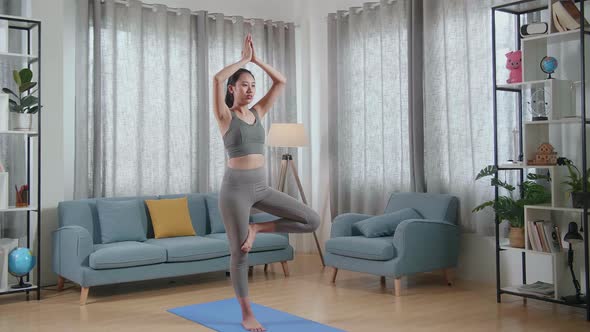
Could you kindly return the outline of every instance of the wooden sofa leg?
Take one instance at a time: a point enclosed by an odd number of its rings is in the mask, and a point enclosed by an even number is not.
[[[289,275],[289,271],[287,261],[282,261],[281,263],[282,267],[285,277],[288,277]]]
[[[448,285],[448,286],[452,286],[454,281],[454,270],[450,268],[446,268],[448,269],[444,269],[444,273],[446,281]]]
[[[82,306],[86,304],[88,296],[89,291],[89,287],[81,287],[80,304]]]
[[[58,275],[57,288],[58,291],[63,291],[64,287],[65,278],[61,276]]]
[[[264,272],[267,272],[268,268],[268,264],[265,264],[264,267]]]
[[[333,268],[332,281],[332,283],[335,283],[338,270],[338,268]]]
[[[385,286],[386,284],[386,280],[385,276],[381,276],[380,278],[380,282],[382,286]]]
[[[248,276],[252,276],[253,274],[253,266],[249,266],[248,271]]]
[[[394,293],[396,297],[400,297],[401,295],[401,277],[394,279]]]

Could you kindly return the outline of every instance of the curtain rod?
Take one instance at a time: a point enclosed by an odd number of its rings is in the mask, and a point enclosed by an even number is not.
[[[349,10],[346,11],[341,15],[344,16],[344,17],[349,15],[351,11],[353,11],[357,14],[362,12],[364,9],[364,7],[350,7]],[[374,9],[380,6],[381,4],[381,2],[367,2],[369,3],[365,3],[370,9]],[[397,1],[398,0],[389,0],[384,2],[388,3],[386,4],[391,4]]]
[[[162,5],[166,7],[167,11],[171,12],[175,12],[178,16],[181,12],[184,8],[173,8]],[[149,8],[155,11],[157,4],[150,4],[141,2],[142,8]],[[243,21],[252,25],[254,24],[257,19],[251,18],[244,18]],[[114,2],[128,6],[130,5],[128,0],[115,0]],[[235,16],[224,16],[224,20],[231,21],[235,24]],[[216,13],[208,13],[208,18],[216,19]],[[188,11],[194,15],[198,14],[198,11]],[[293,23],[294,27],[299,27],[299,24],[294,24]],[[275,23],[270,24],[275,27],[278,25]],[[105,0],[99,0],[104,4]],[[283,26],[288,29],[288,25]],[[266,19],[262,21],[267,21]]]

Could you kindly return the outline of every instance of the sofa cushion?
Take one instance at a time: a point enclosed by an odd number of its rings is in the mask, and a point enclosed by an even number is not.
[[[257,252],[286,249],[290,245],[287,237],[278,234],[268,233],[258,233],[254,242],[252,248],[250,252]],[[227,242],[227,235],[224,233],[217,234],[212,234],[205,236],[209,238],[223,240]]]
[[[325,244],[325,249],[332,254],[370,260],[384,261],[393,259],[396,255],[396,250],[393,244],[393,237],[368,238],[364,236],[349,236],[347,237],[340,237],[329,239]]]
[[[392,236],[397,227],[402,221],[410,219],[423,219],[422,215],[412,208],[406,208],[393,212],[368,218],[357,222],[353,224],[364,236],[370,238],[375,237]]]
[[[140,200],[135,199],[121,201],[99,200],[96,203],[100,226],[101,240],[103,244],[124,241],[146,241],[146,232],[142,225],[141,214],[142,205]]]
[[[196,235],[195,231],[192,225],[188,207],[188,202],[186,197],[181,197],[183,198],[171,199],[145,200],[145,201],[149,209],[154,231],[154,238],[161,238],[185,236],[192,236]]]
[[[198,193],[190,193],[188,194],[180,194],[162,195],[158,196],[159,199],[163,199],[178,198],[186,197],[188,201],[188,205],[190,217],[193,227],[197,235],[203,236],[210,233],[210,229],[207,223],[207,209],[205,201],[206,194]],[[148,238],[153,238],[153,228],[150,237],[149,227],[148,230]]]
[[[89,257],[89,264],[92,269],[103,269],[120,268],[156,264],[166,262],[166,250],[160,247],[149,244],[145,242],[127,241],[107,244],[98,244],[94,246],[94,252]]]
[[[167,253],[167,262],[174,262],[195,261],[221,257],[229,255],[229,247],[227,242],[211,238],[196,236],[187,236],[181,237],[155,239],[150,239],[146,241],[146,243],[163,248]]]

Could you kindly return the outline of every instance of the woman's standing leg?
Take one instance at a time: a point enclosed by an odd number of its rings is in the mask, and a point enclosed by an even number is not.
[[[251,184],[233,185],[225,181],[222,184],[219,196],[219,207],[226,231],[230,248],[230,275],[237,299],[241,307],[243,320],[242,324],[248,331],[265,331],[261,324],[256,320],[253,314],[248,297],[248,253],[241,250],[242,244],[246,241],[248,234],[248,230],[250,210],[253,201],[252,188]]]
[[[244,297],[248,296],[247,279],[248,265],[247,258],[247,254],[241,251],[241,245],[246,239],[248,234],[249,216],[251,204],[250,200],[251,190],[246,185],[241,187],[222,184],[219,196],[219,206],[226,232],[230,248],[230,270],[232,282],[237,296]]]

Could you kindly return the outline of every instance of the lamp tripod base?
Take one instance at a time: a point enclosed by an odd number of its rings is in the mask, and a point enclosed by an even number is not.
[[[579,296],[575,295],[572,295],[568,296],[563,296],[562,299],[567,304],[585,304],[586,302],[586,296],[582,295]]]
[[[280,175],[279,178],[279,182],[277,190],[284,192],[287,174],[289,169],[291,169],[294,177],[302,200],[305,205],[307,205],[307,202],[300,179],[291,154],[286,153],[282,155]],[[315,231],[314,230],[313,235],[320,258],[323,267],[326,267],[324,260],[320,244]]]

